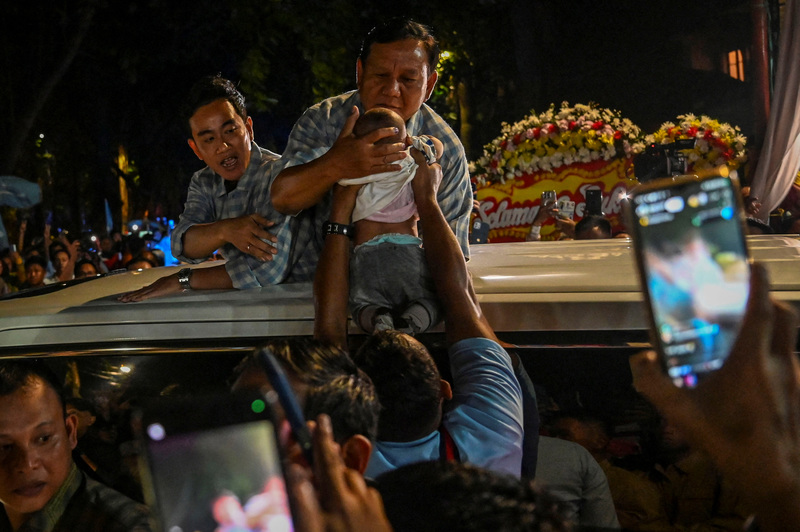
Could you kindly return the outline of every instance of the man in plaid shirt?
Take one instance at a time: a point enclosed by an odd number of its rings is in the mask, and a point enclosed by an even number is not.
[[[253,140],[252,120],[246,113],[243,97],[231,82],[218,76],[201,79],[193,88],[187,100],[186,120],[190,129],[189,146],[208,166],[192,175],[184,211],[172,235],[172,254],[184,262],[197,263],[206,260],[218,249],[226,260],[224,265],[193,270],[187,268],[176,274],[165,277],[146,287],[120,296],[122,302],[138,301],[187,289],[252,288],[289,281],[306,281],[312,278],[318,254],[312,234],[296,235],[307,214],[297,217],[287,217],[273,209],[269,196],[274,164],[279,158],[276,154],[258,147]]]
[[[319,231],[330,213],[331,188],[341,179],[399,170],[397,162],[405,156],[403,143],[375,144],[378,140],[396,133],[393,128],[384,128],[358,139],[352,134],[353,125],[360,114],[372,108],[382,107],[394,110],[405,120],[408,136],[430,135],[444,143],[444,153],[441,159],[443,179],[437,198],[448,222],[457,237],[464,256],[469,259],[468,236],[472,198],[466,157],[463,146],[452,128],[424,102],[430,97],[437,79],[438,44],[426,26],[407,19],[392,19],[371,31],[365,39],[356,67],[358,90],[330,98],[308,109],[296,123],[290,136],[287,147],[276,166],[279,171],[271,190],[274,207],[282,213],[293,215],[313,208],[314,212],[301,227],[300,234]]]

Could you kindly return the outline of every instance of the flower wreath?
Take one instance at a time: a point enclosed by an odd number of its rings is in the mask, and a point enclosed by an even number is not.
[[[689,172],[693,169],[701,170],[727,164],[731,170],[739,168],[747,159],[745,148],[747,140],[738,127],[712,119],[704,114],[699,117],[691,113],[677,116],[678,123],[666,122],[654,133],[645,137],[647,144],[669,144],[678,139],[696,139],[695,146],[692,150],[685,150]]]
[[[548,110],[538,115],[532,111],[530,115],[513,124],[503,123],[501,135],[485,146],[483,156],[471,165],[470,171],[474,179],[483,185],[492,182],[501,182],[538,171],[549,171],[576,163],[587,163],[601,159],[607,161],[614,159],[631,157],[644,149],[644,141],[639,127],[616,111],[599,107],[596,103],[570,105],[564,101],[557,110],[553,103]]]

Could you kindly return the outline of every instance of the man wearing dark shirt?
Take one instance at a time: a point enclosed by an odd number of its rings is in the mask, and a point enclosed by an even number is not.
[[[41,362],[22,360],[2,360],[0,364],[0,504],[0,532],[64,532],[68,531],[141,532],[151,531],[147,509],[121,494],[85,476],[74,464],[71,453],[77,442],[77,420],[75,415],[66,415],[58,382]]]

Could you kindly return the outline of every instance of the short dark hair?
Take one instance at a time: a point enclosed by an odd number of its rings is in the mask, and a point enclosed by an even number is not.
[[[46,270],[47,266],[47,260],[43,256],[39,255],[30,255],[25,261],[25,270],[31,265],[37,264]]]
[[[434,425],[441,415],[441,377],[434,360],[422,344],[412,343],[410,337],[397,331],[389,330],[373,334],[363,343],[354,356],[355,363],[373,380],[381,406],[378,429],[378,440],[400,442],[418,439],[434,429]]]
[[[189,122],[191,118],[199,108],[218,100],[225,100],[230,102],[236,112],[244,121],[247,117],[247,113],[244,96],[239,92],[234,83],[218,74],[202,78],[193,85],[184,103],[183,110],[183,121],[188,133],[188,138],[192,137],[191,127]]]
[[[346,352],[338,347],[326,344],[314,339],[299,337],[271,339],[260,347],[270,349],[273,354],[285,370],[292,372],[297,378],[310,385],[324,384],[337,375],[346,374],[354,374],[358,371],[358,367]],[[263,371],[261,363],[258,358],[259,348],[240,361],[233,372],[235,378],[249,369]]]
[[[299,398],[306,419],[313,420],[322,413],[330,416],[336,441],[340,443],[357,434],[361,434],[373,441],[376,437],[380,405],[375,389],[367,374],[360,370],[346,352],[340,348],[307,338],[275,338],[266,343],[262,348],[269,348],[284,369],[308,385],[304,397]],[[244,358],[234,369],[234,380],[248,371],[264,372],[258,354],[261,349],[257,349]]]
[[[440,49],[437,41],[430,27],[405,17],[394,17],[372,28],[363,41],[359,57],[364,66],[371,51],[371,46],[376,43],[383,44],[395,42],[407,39],[413,39],[421,42],[428,56],[428,62],[430,70],[429,74],[435,70],[439,60]]]
[[[612,238],[612,227],[610,222],[605,217],[598,215],[590,215],[580,220],[575,226],[575,238],[580,240],[579,235],[586,233],[595,228],[599,228],[608,238]]]
[[[50,243],[48,247],[48,252],[51,257],[54,257],[57,252],[64,251],[69,255],[69,252],[61,241],[55,241]]]
[[[93,266],[96,271],[99,272],[99,269],[96,263],[91,260],[87,258],[83,258],[83,259],[78,260],[75,265],[75,272],[79,271],[81,266],[85,264],[89,264]]]
[[[55,391],[63,410],[65,406],[64,390],[63,386],[54,372],[42,360],[32,359],[5,359],[0,361],[0,396],[7,396],[25,387],[33,384],[38,379]]]
[[[331,419],[335,441],[342,443],[356,434],[360,434],[375,442],[377,435],[380,410],[380,404],[373,384],[369,377],[361,370],[357,369],[355,373],[338,375],[327,382],[311,386],[307,390],[305,399],[304,414],[307,420],[315,420],[321,414],[327,414]]]
[[[532,531],[539,530],[562,531],[570,528],[555,499],[528,479],[523,479],[483,469],[470,464],[442,461],[428,461],[407,465],[380,475],[375,482],[376,489],[380,492],[388,519],[396,532],[414,531],[419,532],[454,530],[465,532],[493,530],[514,531]]]

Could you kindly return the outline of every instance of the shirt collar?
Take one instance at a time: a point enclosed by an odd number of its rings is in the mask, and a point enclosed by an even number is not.
[[[48,532],[52,531],[65,511],[70,501],[80,487],[84,478],[82,473],[78,469],[76,465],[72,462],[67,478],[58,490],[43,508],[37,512],[33,513],[23,525],[21,530],[27,530],[39,532]]]

